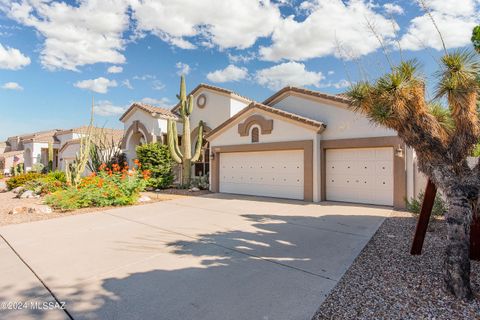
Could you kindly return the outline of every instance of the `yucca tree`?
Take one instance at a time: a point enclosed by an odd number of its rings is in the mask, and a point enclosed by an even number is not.
[[[449,207],[446,217],[448,242],[444,264],[444,279],[447,289],[459,298],[471,299],[469,244],[470,225],[479,197],[480,175],[480,165],[470,168],[467,161],[480,137],[480,126],[476,107],[478,87],[477,76],[480,70],[480,65],[475,53],[466,50],[447,53],[441,58],[441,69],[436,74],[438,81],[435,94],[435,104],[426,100],[426,83],[418,73],[418,63],[414,61],[402,62],[388,73],[373,82],[360,82],[352,86],[348,93],[354,109],[364,114],[375,123],[396,130],[402,140],[416,151],[420,171],[430,178],[446,197]]]

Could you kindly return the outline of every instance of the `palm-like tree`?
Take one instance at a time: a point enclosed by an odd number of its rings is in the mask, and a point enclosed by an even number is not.
[[[475,53],[468,51],[455,51],[444,55],[441,60],[441,69],[437,74],[436,99],[437,103],[433,104],[426,100],[425,92],[426,82],[418,75],[418,63],[414,61],[403,62],[374,82],[360,82],[352,86],[348,93],[352,101],[352,107],[361,112],[374,122],[397,131],[400,138],[416,151],[420,171],[427,175],[443,193],[449,203],[449,209],[446,215],[448,241],[444,266],[444,278],[447,289],[457,297],[471,299],[469,245],[470,223],[479,199],[480,175],[480,163],[471,169],[466,162],[480,138],[480,124],[476,105],[479,86],[477,79],[480,69],[480,64]],[[441,102],[447,104],[448,108],[438,104]]]

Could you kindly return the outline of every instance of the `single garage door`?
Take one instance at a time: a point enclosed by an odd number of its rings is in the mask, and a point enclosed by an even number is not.
[[[229,193],[284,198],[304,200],[304,168],[303,151],[299,150],[290,150],[287,151],[236,152],[220,154],[219,183],[219,191],[225,193]]]
[[[385,205],[393,206],[393,148],[356,148],[354,149],[331,149],[326,151],[326,200],[372,204]]]

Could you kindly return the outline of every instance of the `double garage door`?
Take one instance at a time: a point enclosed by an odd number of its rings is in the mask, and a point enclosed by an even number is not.
[[[346,149],[331,149],[326,151],[326,200],[383,205],[393,205],[393,148],[368,148]]]
[[[238,152],[220,153],[219,174],[219,192],[304,200],[304,155],[302,150],[290,150],[286,151]],[[328,149],[326,152],[325,189],[326,200],[359,203],[385,205],[393,206],[393,148],[383,148]]]
[[[220,154],[219,183],[219,191],[225,193],[229,193],[262,196],[304,200],[304,156],[302,150],[290,150],[288,151],[235,152]]]

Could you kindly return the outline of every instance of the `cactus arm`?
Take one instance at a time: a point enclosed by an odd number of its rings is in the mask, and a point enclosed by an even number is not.
[[[190,95],[188,98],[187,105],[188,107],[186,111],[186,114],[189,115],[192,113],[193,109],[193,105],[194,99],[193,95]]]
[[[169,150],[171,155],[175,162],[176,162],[180,164],[182,163],[182,155],[178,149],[178,139],[176,130],[176,126],[173,120],[168,120],[168,124],[167,137]]]
[[[201,155],[201,153],[203,142],[203,121],[200,121],[199,124],[199,128],[198,132],[196,145],[195,150],[195,152],[192,158],[192,162],[194,162],[198,161]]]
[[[174,148],[176,152],[180,158],[183,158],[183,155],[179,147],[178,136],[176,124],[173,120],[171,125],[173,134],[174,144]]]

